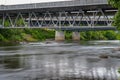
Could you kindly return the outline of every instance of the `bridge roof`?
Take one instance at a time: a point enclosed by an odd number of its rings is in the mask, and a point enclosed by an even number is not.
[[[26,4],[12,5],[1,5],[0,8],[0,12],[3,11],[14,11],[18,10],[16,11],[20,10],[25,11],[26,10],[30,11],[28,10],[37,10],[37,12],[39,8],[39,11],[45,11],[43,10],[47,11],[45,10],[52,11],[56,11],[67,10],[71,10],[86,9],[90,9],[101,8],[105,9],[106,7],[107,9],[112,7],[110,5],[109,6],[107,0],[73,0],[71,1],[66,1],[56,2],[42,3],[38,3]]]

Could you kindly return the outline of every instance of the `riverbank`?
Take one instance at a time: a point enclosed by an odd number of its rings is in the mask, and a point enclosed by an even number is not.
[[[43,41],[47,39],[55,38],[54,37],[54,33],[56,33],[52,30],[42,29],[0,29],[0,41],[5,42],[25,42],[23,41],[28,42],[30,42]]]
[[[54,30],[44,29],[0,29],[0,41],[3,42],[25,42],[23,41],[28,42],[33,42],[40,41],[44,41],[48,39],[54,40],[55,36],[55,32]],[[120,40],[120,34],[115,32],[116,31],[90,31],[88,32],[80,32],[80,39],[85,41],[90,40]],[[71,40],[72,38],[72,32],[68,31],[64,32],[66,33],[65,38],[66,36],[66,40]]]

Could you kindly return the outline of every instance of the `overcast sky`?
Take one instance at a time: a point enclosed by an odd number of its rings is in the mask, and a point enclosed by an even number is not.
[[[67,0],[0,0],[0,5],[6,5],[17,4],[30,3],[35,3],[46,2],[50,2],[63,1],[69,1]]]

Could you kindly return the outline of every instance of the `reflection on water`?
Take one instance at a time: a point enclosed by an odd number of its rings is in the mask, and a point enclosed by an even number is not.
[[[112,56],[119,56],[120,54],[120,52],[115,50],[113,54],[113,48],[117,48],[119,47],[118,43],[116,43],[111,42],[112,44],[105,45],[101,45],[104,44],[102,42],[96,45],[92,45],[91,43],[98,43],[96,42],[89,42],[88,41],[89,45],[83,44],[80,45],[75,43],[51,43],[47,44],[43,43],[33,43],[22,45],[17,46],[13,46],[1,47],[0,50],[0,80],[118,80],[119,75],[117,71],[120,66],[120,59]],[[100,56],[101,54],[105,54],[109,55],[109,58],[105,59],[106,58],[99,58],[99,54]],[[114,43],[115,44],[117,45],[115,47]]]

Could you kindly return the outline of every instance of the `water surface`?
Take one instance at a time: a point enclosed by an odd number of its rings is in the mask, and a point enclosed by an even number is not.
[[[120,46],[120,41],[87,41],[89,42],[73,43],[59,43],[53,42],[47,43],[43,42],[29,43],[22,43],[19,45],[1,45],[0,48],[0,80],[118,80],[119,76],[118,71],[119,66],[120,68],[120,51],[116,48],[119,48]],[[102,55],[108,56],[108,58],[100,58],[101,54]]]

